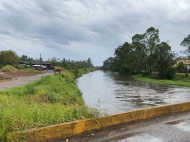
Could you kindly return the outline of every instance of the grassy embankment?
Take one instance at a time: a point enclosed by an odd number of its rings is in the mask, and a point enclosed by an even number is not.
[[[181,73],[179,74],[175,74],[174,78],[171,80],[161,79],[163,80],[159,79],[155,79],[151,78],[148,76],[143,77],[141,74],[133,75],[131,76],[137,80],[145,81],[150,82],[162,84],[169,85],[184,86],[190,87],[190,76],[186,77],[185,74],[186,73]]]
[[[91,108],[85,105],[81,92],[78,88],[75,82],[75,78],[80,76],[93,70],[88,69],[80,69],[80,70],[73,72],[65,70],[60,74],[58,73],[54,75],[50,76],[44,76],[39,80],[35,82],[25,85],[26,86],[17,87],[7,90],[0,91],[0,141],[5,141],[6,135],[8,133],[13,133],[18,131],[51,125],[65,122],[94,117],[97,117],[101,115],[100,111],[94,108]]]

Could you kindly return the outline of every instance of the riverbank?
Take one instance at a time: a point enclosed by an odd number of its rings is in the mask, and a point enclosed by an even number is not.
[[[185,74],[176,74],[172,80],[168,80],[164,79],[163,80],[159,79],[155,79],[151,78],[148,76],[142,76],[142,74],[139,74],[135,75],[130,75],[137,80],[156,83],[167,85],[171,85],[182,86],[190,87],[190,76],[186,77]]]
[[[39,80],[35,82],[28,84],[24,86],[11,88],[12,89],[4,90],[0,91],[0,104],[1,108],[0,113],[0,141],[5,141],[5,136],[6,138],[7,133],[11,133],[14,135],[15,132],[24,130],[29,129],[33,129],[47,126],[55,124],[84,119],[100,116],[99,110],[85,106],[84,100],[83,100],[81,91],[78,88],[75,82],[75,78],[82,75],[83,73],[87,73],[94,70],[90,69],[81,69],[76,71],[70,71],[64,70],[63,72],[52,75],[44,76]]]

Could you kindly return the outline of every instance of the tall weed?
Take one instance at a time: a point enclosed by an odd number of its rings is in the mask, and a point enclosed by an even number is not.
[[[101,112],[97,109],[86,106],[82,97],[82,93],[78,88],[74,80],[76,77],[73,72],[68,71],[64,71],[60,74],[58,74],[51,76],[45,76],[39,80],[33,83],[28,84],[24,86],[19,87],[15,87],[8,90],[0,91],[0,141],[6,141],[6,133],[13,133],[18,131],[40,127],[71,121],[82,119],[86,119],[88,118],[101,116]]]

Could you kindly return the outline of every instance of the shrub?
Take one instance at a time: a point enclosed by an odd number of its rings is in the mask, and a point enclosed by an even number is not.
[[[156,73],[152,73],[150,76],[150,78],[154,79],[158,79],[158,74]]]
[[[164,78],[167,79],[172,79],[174,76],[176,72],[176,69],[174,68],[170,68],[172,67],[168,68],[164,71]]]
[[[185,76],[187,79],[188,75],[188,72],[186,72]]]
[[[2,72],[6,72],[18,70],[16,68],[10,65],[7,65],[5,66],[1,69]]]

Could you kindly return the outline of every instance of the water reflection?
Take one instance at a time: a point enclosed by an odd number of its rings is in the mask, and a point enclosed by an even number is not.
[[[80,89],[83,93],[83,97],[87,105],[94,107],[96,107],[98,103],[98,99],[102,100],[101,101],[100,105],[102,109],[107,109],[108,114],[118,113],[124,111],[142,108],[161,105],[166,104],[189,101],[190,99],[190,88],[184,87],[179,87],[166,85],[162,85],[153,83],[138,81],[134,80],[133,78],[122,76],[116,73],[105,72],[101,71],[97,71],[84,75],[77,79],[77,84]]]

